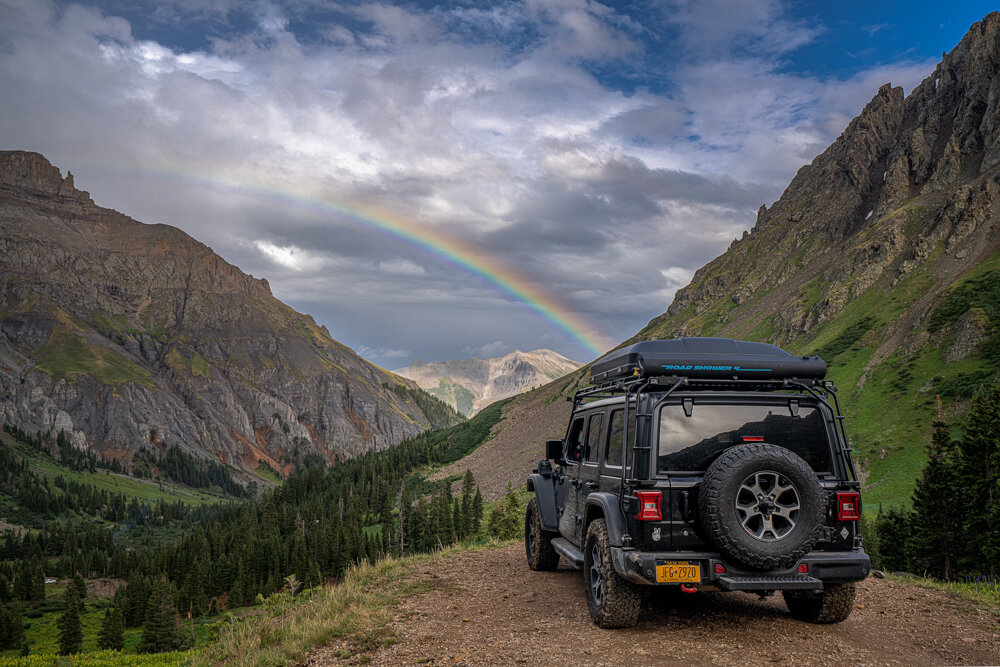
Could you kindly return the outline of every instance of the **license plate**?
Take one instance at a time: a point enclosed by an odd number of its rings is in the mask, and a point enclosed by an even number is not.
[[[669,561],[656,565],[656,579],[658,583],[700,583],[700,565],[696,562]]]

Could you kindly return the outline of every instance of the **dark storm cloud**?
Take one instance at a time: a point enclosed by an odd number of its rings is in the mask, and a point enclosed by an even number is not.
[[[928,65],[910,62],[873,68],[842,82],[780,73],[782,58],[822,27],[785,19],[781,4],[752,0],[709,7],[687,0],[623,9],[584,0],[530,0],[459,6],[379,3],[259,2],[168,0],[164,2],[77,4],[39,0],[0,1],[0,145],[43,152],[98,201],[146,221],[177,225],[253,275],[267,277],[276,295],[328,325],[334,336],[395,368],[406,351],[427,360],[462,357],[466,351],[548,347],[585,362],[592,353],[485,277],[369,222],[340,215],[324,201],[397,221],[418,238],[432,231],[493,252],[512,272],[584,316],[609,340],[623,340],[668,306],[675,290],[752,224],[757,206],[773,200],[798,168],[837,135],[882,82],[911,83]]]

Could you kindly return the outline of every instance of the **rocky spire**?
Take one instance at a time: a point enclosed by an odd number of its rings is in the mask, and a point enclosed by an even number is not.
[[[54,195],[92,203],[89,193],[75,189],[72,173],[67,172],[66,178],[62,177],[59,169],[51,164],[44,156],[36,152],[18,151],[0,151],[0,184],[6,185],[43,195]]]

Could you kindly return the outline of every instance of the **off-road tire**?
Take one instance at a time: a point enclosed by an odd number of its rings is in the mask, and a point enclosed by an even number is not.
[[[559,555],[552,546],[551,541],[556,534],[543,530],[537,504],[537,498],[532,497],[529,501],[525,515],[525,547],[527,560],[530,568],[537,571],[551,571],[557,568],[559,560]]]
[[[729,559],[754,569],[767,570],[791,567],[814,546],[821,536],[824,516],[826,511],[825,495],[815,473],[803,459],[790,450],[768,443],[753,443],[735,446],[723,452],[708,468],[698,494],[699,513],[706,536]],[[736,500],[744,481],[755,472],[772,471],[792,482],[800,504],[795,525],[787,535],[776,541],[768,542],[758,540],[741,524],[736,507]]]
[[[614,569],[611,553],[610,539],[604,518],[599,518],[590,523],[584,544],[584,582],[589,610],[594,623],[602,628],[613,628],[632,627],[637,623],[641,607],[642,588],[620,577]],[[595,596],[594,587],[595,573],[599,570],[603,579],[603,586],[599,595]],[[595,562],[595,555],[599,560]]]
[[[821,593],[812,593],[800,591],[784,591],[783,596],[787,606],[793,617],[804,622],[821,624],[838,623],[848,619],[853,609],[856,593],[855,583],[850,583],[828,584]]]

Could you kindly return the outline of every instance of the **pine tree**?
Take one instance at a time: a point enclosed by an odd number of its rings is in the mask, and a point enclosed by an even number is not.
[[[122,650],[124,643],[124,620],[121,607],[115,605],[106,610],[98,638],[98,647],[101,649]]]
[[[949,580],[954,577],[956,564],[963,548],[962,532],[963,516],[963,502],[954,450],[946,424],[938,419],[933,425],[933,434],[931,442],[927,449],[928,461],[916,485],[913,495],[913,519],[910,524],[909,553],[915,569]]]
[[[126,603],[123,611],[127,627],[136,627],[144,623],[149,593],[149,587],[144,577],[138,571],[134,571],[130,574],[125,590]]]
[[[462,522],[460,534],[463,538],[468,536],[472,533],[473,519],[473,503],[475,482],[474,477],[470,469],[467,469],[463,479],[461,494],[461,510]]]
[[[435,505],[435,511],[437,519],[437,542],[442,545],[447,545],[453,543],[455,539],[455,535],[451,504],[451,484],[447,480],[442,483]]]
[[[480,533],[482,525],[482,521],[484,510],[484,501],[478,485],[473,500],[473,515],[471,531],[471,535],[478,537]]]
[[[22,559],[19,563],[17,572],[14,577],[14,594],[16,598],[24,601],[28,601],[32,599],[32,569],[27,559]]]
[[[514,539],[519,535],[521,523],[521,514],[519,502],[516,493],[508,481],[507,491],[502,499],[496,503],[490,515],[487,529],[490,534],[497,539]]]
[[[31,573],[31,600],[45,600],[45,576],[41,564],[41,555],[38,553],[36,564]]]
[[[87,595],[87,590],[85,581],[78,571],[72,578],[70,584],[70,588],[78,596],[80,611],[84,608]]]
[[[399,529],[398,533],[399,545],[399,553],[401,556],[405,555],[408,548],[412,550],[413,546],[413,533],[410,532],[412,525],[410,518],[412,514],[412,501],[408,486],[404,478],[400,491],[399,512]]]
[[[185,578],[180,598],[182,609],[187,608],[191,613],[193,617],[199,617],[205,614],[208,606],[208,600],[205,590],[206,568],[202,559],[198,559]]]
[[[316,587],[322,584],[322,576],[318,564],[314,561],[312,561],[308,570],[305,581],[305,588],[311,588]]]
[[[878,515],[875,522],[876,530],[879,536],[879,564],[882,569],[889,571],[904,571],[908,570],[907,547],[907,536],[909,535],[910,517],[908,513],[896,508],[891,509]]]
[[[236,607],[243,606],[246,602],[244,598],[247,586],[245,568],[243,558],[239,559],[236,571],[236,576],[230,591],[230,595],[231,607]]]
[[[964,496],[965,533],[964,538],[966,550],[962,565],[968,572],[984,572],[992,577],[997,574],[997,567],[1000,560],[1000,382],[991,386],[981,388],[973,397],[965,422],[965,431],[958,445],[959,452],[958,483]]]
[[[24,640],[24,625],[22,613],[20,605],[15,603],[8,610],[0,606],[0,612],[2,631],[2,638],[0,638],[0,645],[4,648],[20,648]]]
[[[161,574],[154,582],[147,606],[145,621],[139,646],[139,652],[154,653],[184,649],[187,643],[182,630],[181,623],[174,602],[174,595],[166,575]]]
[[[420,551],[432,551],[436,546],[437,539],[436,526],[434,521],[433,510],[434,504],[432,498],[429,503],[425,497],[421,497],[417,502],[416,511],[420,526],[422,527],[421,533],[420,546]]]
[[[306,582],[308,575],[309,561],[307,552],[305,546],[305,540],[300,536],[296,536],[294,542],[292,558],[293,569],[299,581]]]
[[[79,597],[72,587],[68,587],[64,595],[64,610],[58,621],[60,654],[66,655],[78,653],[82,646],[82,629],[78,605]]]

